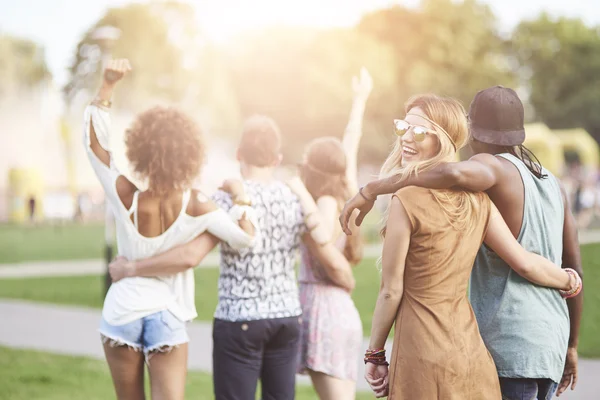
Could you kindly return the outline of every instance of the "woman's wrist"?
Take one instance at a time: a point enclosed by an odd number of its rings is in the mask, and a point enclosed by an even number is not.
[[[125,266],[125,272],[127,277],[135,277],[138,271],[138,268],[137,261],[133,260],[135,261],[128,261]]]
[[[365,185],[359,189],[359,193],[363,198],[366,201],[371,202],[375,202],[377,198],[377,196],[372,194],[371,190],[369,186],[370,183]]]
[[[105,81],[104,80],[100,88],[96,97],[96,99],[99,99],[103,101],[111,101],[112,94],[114,90],[115,84],[116,83],[109,83]]]
[[[388,366],[389,364],[386,359],[386,354],[385,356],[386,350],[383,348],[378,348],[372,349],[370,348],[365,352],[364,361],[365,364],[370,363],[377,365],[381,365]]]
[[[569,278],[567,286],[569,287],[564,290],[559,290],[562,297],[567,298],[571,298],[577,296],[581,292],[583,284],[581,279],[578,273],[574,270],[570,268],[566,268],[562,271],[566,272]]]

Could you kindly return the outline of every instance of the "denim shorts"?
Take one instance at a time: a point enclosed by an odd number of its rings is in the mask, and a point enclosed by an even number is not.
[[[102,337],[103,343],[109,343],[112,347],[127,346],[137,351],[143,351],[148,361],[150,353],[158,351],[167,352],[179,345],[189,342],[189,337],[187,332],[185,323],[176,318],[169,310],[164,310],[123,325],[110,325],[103,317],[100,323],[99,331]]]

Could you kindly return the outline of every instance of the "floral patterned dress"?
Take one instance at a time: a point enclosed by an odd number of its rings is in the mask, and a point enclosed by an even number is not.
[[[301,251],[301,263],[299,275],[301,305],[303,314],[299,363],[298,373],[305,374],[311,370],[329,375],[340,379],[356,381],[358,367],[357,358],[361,351],[363,335],[361,322],[359,314],[349,293],[333,284],[327,277],[323,268],[303,245]],[[346,242],[343,233],[337,245],[341,250]]]

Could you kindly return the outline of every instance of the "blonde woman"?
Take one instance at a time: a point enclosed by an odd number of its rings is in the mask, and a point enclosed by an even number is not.
[[[378,398],[386,396],[390,399],[432,400],[437,399],[501,399],[500,387],[494,362],[480,335],[475,317],[467,298],[468,281],[477,252],[483,242],[502,258],[520,275],[536,284],[563,290],[562,296],[574,295],[581,287],[581,280],[573,270],[563,270],[542,257],[524,250],[516,241],[497,210],[486,194],[407,187],[396,192],[392,197],[384,233],[381,286],[374,313],[370,345],[365,355],[366,370],[365,377]],[[453,160],[457,150],[467,143],[468,127],[464,109],[456,100],[430,95],[421,95],[408,100],[405,119],[394,121],[398,139],[382,170],[382,176],[401,174],[405,177]],[[395,328],[393,351],[388,367],[383,346],[394,322]]]

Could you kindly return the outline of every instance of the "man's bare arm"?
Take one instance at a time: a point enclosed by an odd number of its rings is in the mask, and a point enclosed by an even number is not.
[[[570,209],[565,189],[561,188],[565,210],[563,234],[563,243],[562,268],[572,268],[583,278],[583,271],[581,263],[581,259],[577,228],[576,223]],[[571,326],[569,344],[570,347],[578,347],[579,330],[583,306],[583,296],[581,293],[577,296],[566,301],[569,309]]]
[[[130,261],[123,257],[117,257],[109,266],[109,271],[114,283],[126,277],[143,276],[147,277],[171,275],[197,266],[204,257],[219,243],[219,239],[208,232],[204,232],[189,243],[175,247],[165,252],[146,259]]]
[[[356,219],[356,225],[360,226],[367,213],[372,209],[374,201],[378,195],[394,193],[404,187],[409,186],[416,186],[433,189],[445,189],[458,188],[469,191],[478,192],[485,191],[496,185],[502,171],[502,164],[493,154],[477,154],[468,160],[461,162],[444,163],[428,171],[420,173],[416,176],[411,176],[401,181],[401,175],[396,175],[386,178],[370,182],[363,188],[361,193],[357,194],[347,202],[339,218],[342,228],[347,235],[352,234],[348,225],[351,214],[357,208],[360,212]]]
[[[567,352],[563,374],[557,391],[557,395],[563,394],[571,385],[571,390],[575,389],[578,377],[578,355],[577,351],[579,336],[579,331],[583,308],[583,293],[573,298],[567,299],[567,304],[570,320],[570,333]],[[577,226],[571,211],[565,189],[561,186],[564,205],[563,251],[562,258],[562,268],[573,268],[583,278],[583,274],[578,237]]]
[[[459,188],[465,190],[476,192],[486,191],[495,185],[498,179],[497,174],[501,167],[499,160],[494,155],[488,154],[478,154],[465,161],[448,163],[444,163],[428,171],[420,173],[416,176],[411,176],[401,182],[399,174],[388,178],[370,182],[364,189],[363,193],[368,197],[373,198],[379,195],[392,193],[404,187],[411,186],[416,186],[433,189],[442,189]]]

